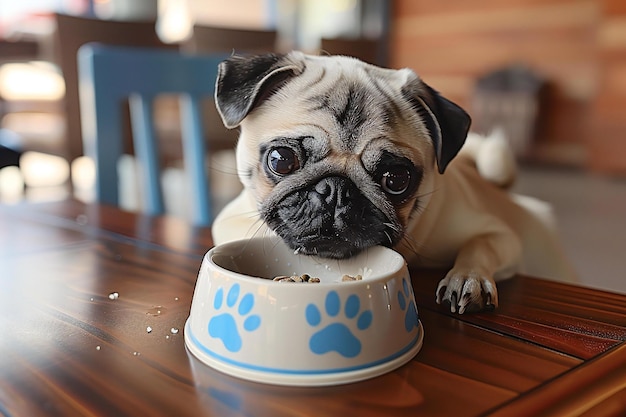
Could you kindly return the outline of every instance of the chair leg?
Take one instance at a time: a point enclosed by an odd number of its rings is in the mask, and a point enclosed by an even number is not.
[[[133,132],[133,136],[135,151],[140,167],[140,182],[145,193],[143,200],[145,208],[148,214],[155,215],[162,214],[165,212],[162,192],[160,182],[160,174],[158,158],[158,152],[152,120],[152,100],[148,97],[136,95],[131,95],[129,99]]]
[[[212,211],[210,197],[208,176],[205,164],[206,150],[202,129],[200,105],[200,100],[196,97],[186,95],[181,98],[181,118],[183,130],[182,134],[185,169],[189,170],[193,183],[192,190],[204,190],[197,198],[193,199],[194,203],[192,217],[195,224],[206,226],[210,225],[212,218]]]

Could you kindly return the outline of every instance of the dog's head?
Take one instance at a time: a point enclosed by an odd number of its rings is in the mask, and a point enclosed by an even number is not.
[[[290,247],[302,253],[334,258],[349,257],[368,247],[376,245],[394,246],[399,243],[409,222],[427,203],[433,187],[433,176],[443,172],[464,143],[471,119],[461,108],[442,97],[411,71],[382,69],[348,57],[326,56],[308,56],[296,51],[285,55],[272,54],[245,58],[234,56],[220,64],[216,88],[216,105],[227,128],[241,127],[237,153],[238,171],[243,184],[255,198],[262,218]]]

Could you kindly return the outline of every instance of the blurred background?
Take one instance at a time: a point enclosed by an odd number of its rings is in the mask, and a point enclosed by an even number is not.
[[[92,41],[170,48],[192,53],[242,51],[238,37],[267,38],[271,44],[254,46],[248,38],[249,52],[302,50],[309,53],[337,53],[351,55],[381,66],[414,69],[430,85],[468,110],[473,119],[473,130],[485,134],[499,127],[511,144],[521,167],[514,191],[537,197],[552,205],[565,248],[586,285],[626,292],[626,43],[626,3],[619,0],[408,0],[77,0],[0,0],[0,203],[62,199],[71,196],[88,201],[93,200],[94,165],[83,155],[75,57],[81,43]],[[232,150],[237,133],[222,131],[209,135],[211,178],[217,209],[239,192]],[[176,195],[178,147],[173,104],[166,99],[155,105],[164,164],[172,169],[164,181],[168,209],[174,215],[185,216],[184,198]],[[137,209],[137,188],[126,187],[121,202],[127,209]],[[120,163],[123,181],[131,184],[133,175],[132,159]],[[208,109],[206,118],[216,125],[215,112]],[[235,32],[215,32],[227,28]]]

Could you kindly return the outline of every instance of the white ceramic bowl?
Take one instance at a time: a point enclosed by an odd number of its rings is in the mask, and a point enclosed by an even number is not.
[[[227,374],[254,381],[282,385],[316,386],[348,383],[373,377],[395,369],[412,359],[422,346],[423,333],[405,260],[396,251],[382,247],[374,247],[350,259],[338,261],[295,254],[277,239],[253,239],[228,243],[211,249],[204,257],[194,292],[190,314],[185,327],[185,342],[189,350],[204,363]],[[304,273],[320,278],[320,283],[298,283],[276,282],[269,278],[281,275],[300,275]],[[363,276],[359,281],[342,281],[343,274]]]

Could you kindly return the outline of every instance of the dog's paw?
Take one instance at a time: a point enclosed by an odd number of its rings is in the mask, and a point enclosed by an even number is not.
[[[448,273],[446,277],[439,282],[436,293],[436,301],[439,305],[443,301],[448,301],[452,312],[462,314],[466,312],[474,312],[482,310],[492,310],[496,308],[498,304],[498,299],[497,290],[495,282],[492,278],[476,272],[472,271],[461,272],[452,270]]]

